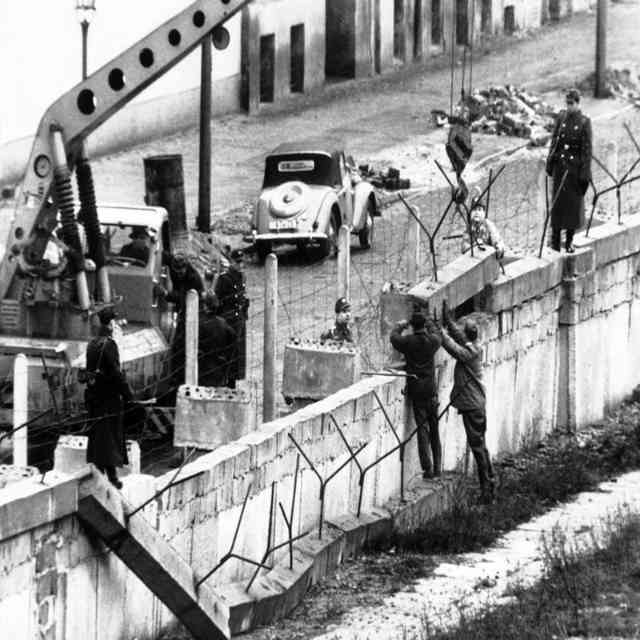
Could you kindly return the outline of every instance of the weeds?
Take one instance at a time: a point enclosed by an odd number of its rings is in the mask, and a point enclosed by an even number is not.
[[[425,619],[422,624],[421,640],[545,640],[575,636],[636,636],[640,628],[640,595],[637,591],[640,586],[640,514],[621,510],[598,524],[598,534],[594,530],[589,537],[568,538],[561,529],[556,528],[543,539],[543,556],[545,576],[534,588],[526,590],[516,585],[511,589],[510,604],[487,609],[479,615],[469,616],[461,608],[459,625],[451,632],[438,632],[431,621]]]

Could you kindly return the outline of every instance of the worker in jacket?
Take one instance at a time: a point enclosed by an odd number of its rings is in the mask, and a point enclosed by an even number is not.
[[[246,378],[246,324],[248,317],[248,310],[250,302],[246,295],[245,277],[242,271],[244,264],[244,252],[240,249],[235,249],[229,253],[229,267],[225,272],[221,273],[216,282],[215,293],[220,303],[220,315],[225,319],[236,335],[236,342],[237,348],[229,370],[229,388],[235,388],[236,380]]]
[[[462,417],[468,444],[475,459],[482,497],[486,501],[492,501],[495,493],[494,473],[489,453],[486,446],[485,439],[487,425],[486,412],[486,394],[482,379],[482,348],[478,338],[478,329],[476,323],[471,320],[466,320],[462,332],[444,308],[443,316],[442,344],[445,349],[456,361],[454,372],[454,383],[450,398],[451,405],[458,410]]]
[[[441,331],[432,321],[420,313],[414,313],[409,322],[403,321],[397,324],[391,333],[390,340],[393,347],[405,356],[407,379],[407,392],[412,404],[417,431],[419,459],[425,480],[440,475],[442,455],[438,421],[438,397],[436,387],[434,357],[442,342]],[[402,335],[410,324],[412,331],[410,335]],[[432,461],[429,455],[429,447],[431,449]]]
[[[222,387],[228,385],[230,367],[234,360],[237,346],[237,336],[226,320],[219,315],[220,304],[216,294],[211,290],[205,294],[203,304],[203,311],[200,317],[199,330],[198,365],[199,385],[210,387]]]
[[[123,404],[133,400],[132,392],[120,367],[120,360],[118,347],[112,336],[114,320],[116,316],[112,308],[108,307],[100,311],[98,315],[100,323],[97,336],[88,343],[86,354],[86,378],[85,403],[89,416],[89,427],[87,451],[87,462],[94,463],[101,472],[106,474],[111,484],[119,489],[123,486],[117,476],[116,468],[128,464],[128,459],[122,418]]]
[[[560,251],[562,229],[566,229],[565,248],[568,253],[574,252],[573,239],[575,231],[584,225],[584,196],[591,181],[592,131],[590,119],[579,110],[580,94],[575,88],[566,93],[566,110],[561,111],[556,121],[546,164],[547,174],[553,178],[553,206],[551,211],[552,249]]]

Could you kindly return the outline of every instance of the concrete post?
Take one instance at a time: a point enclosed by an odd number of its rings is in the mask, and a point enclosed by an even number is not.
[[[417,284],[419,275],[418,271],[420,262],[420,227],[418,221],[411,215],[408,221],[408,239],[407,273],[406,278],[408,283]]]
[[[339,231],[338,238],[338,291],[337,298],[341,297],[350,298],[350,230],[346,225],[342,225]]]
[[[28,368],[27,357],[23,354],[18,354],[15,358],[14,362],[13,383],[13,428],[17,429],[26,423],[28,419]],[[23,427],[13,433],[13,465],[24,467],[27,466],[27,427]]]
[[[278,283],[278,263],[276,255],[272,253],[267,256],[265,263],[264,331],[263,354],[263,421],[268,422],[276,418],[277,410],[277,383],[276,360],[277,336],[277,305]]]
[[[199,293],[192,289],[188,291],[186,298],[185,337],[185,384],[198,386],[198,361],[199,321]]]
[[[609,0],[598,0],[597,7],[596,32],[595,73],[595,89],[594,94],[596,98],[606,98],[606,66],[607,34],[607,13]]]

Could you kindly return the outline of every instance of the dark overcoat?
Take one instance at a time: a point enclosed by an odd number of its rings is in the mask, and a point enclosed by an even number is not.
[[[100,335],[89,342],[86,353],[86,365],[88,380],[85,392],[85,402],[90,420],[87,454],[87,461],[101,468],[112,466],[123,466],[128,462],[122,418],[123,402],[132,400],[132,392],[120,367],[119,351],[116,342],[108,335]]]
[[[216,282],[215,293],[220,302],[220,314],[227,322],[236,334],[237,347],[236,356],[231,365],[229,375],[232,380],[244,379],[246,375],[246,322],[248,315],[249,301],[246,295],[246,289],[244,276],[242,272],[236,269],[230,269],[220,274]]]
[[[584,225],[584,196],[591,180],[592,134],[590,119],[579,111],[571,112],[564,110],[559,115],[555,125],[546,167],[548,175],[553,176],[553,189],[551,217],[551,227],[557,229],[578,229]],[[562,183],[565,172],[567,177]]]
[[[221,387],[228,385],[230,367],[234,361],[236,353],[236,334],[227,322],[221,317],[212,313],[204,313],[200,316],[199,335],[198,374],[200,385],[210,387]]]

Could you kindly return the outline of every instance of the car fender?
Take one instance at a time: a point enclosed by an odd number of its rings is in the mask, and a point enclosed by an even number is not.
[[[328,191],[324,198],[322,200],[315,219],[318,231],[323,231],[327,228],[332,210],[335,206],[340,212],[341,222],[343,219],[343,214],[340,208],[339,202],[334,191]]]
[[[360,231],[366,223],[369,199],[373,197],[376,203],[375,210],[377,211],[378,207],[374,189],[370,183],[366,182],[360,182],[354,186],[354,201],[353,212],[354,210],[353,226],[352,230],[355,232]]]

